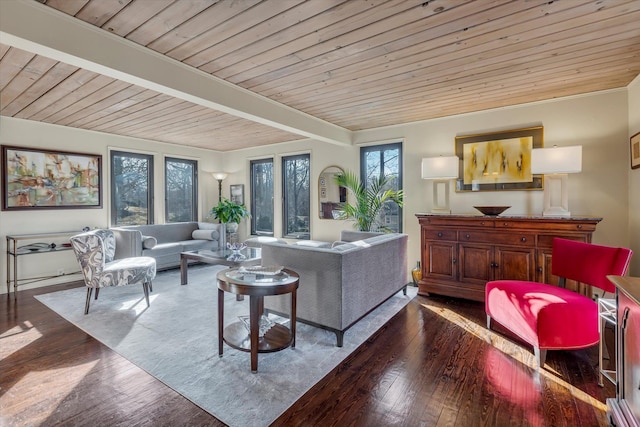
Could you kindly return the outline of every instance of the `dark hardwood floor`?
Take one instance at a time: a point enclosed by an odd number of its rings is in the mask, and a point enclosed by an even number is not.
[[[536,371],[531,350],[503,334],[486,330],[484,309],[481,303],[438,297],[416,297],[409,305],[283,414],[273,425],[286,426],[606,426],[605,398],[615,396],[614,386],[606,381],[605,389],[597,385],[597,349],[549,352],[545,369]],[[4,310],[0,323],[0,426],[216,426],[225,425],[194,404],[66,321],[34,299],[34,295],[82,285],[77,283],[20,291],[17,299],[1,294]]]

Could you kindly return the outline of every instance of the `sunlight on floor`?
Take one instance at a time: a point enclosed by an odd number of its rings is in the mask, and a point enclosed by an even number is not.
[[[26,321],[0,334],[0,360],[5,359],[15,352],[39,339],[43,335],[28,321]]]
[[[141,314],[145,310],[148,308],[146,303],[146,299],[143,297],[138,299],[126,301],[121,303],[117,309],[117,310],[124,311],[133,310],[136,316]],[[157,296],[155,295],[150,295],[149,297],[150,307]]]
[[[44,421],[59,408],[62,403],[73,391],[76,386],[82,382],[85,377],[95,366],[100,360],[90,362],[57,369],[50,369],[42,371],[32,371],[27,374],[11,387],[11,392],[5,392],[0,398],[0,407],[20,407],[30,423],[38,423]],[[51,383],[55,383],[56,393],[47,393],[46,402],[42,400],[41,394],[37,393],[38,388],[45,388]],[[30,409],[36,404],[38,408],[37,415]],[[64,382],[58,379],[62,377],[66,378]]]
[[[548,365],[543,369],[537,369],[535,358],[531,349],[525,349],[521,347],[515,352],[506,350],[513,345],[510,341],[500,335],[481,326],[451,310],[443,307],[436,307],[425,304],[422,304],[423,307],[453,323],[470,334],[485,341],[501,352],[505,355],[519,362],[532,370],[531,380],[539,383],[541,374],[545,379],[552,381],[569,390],[574,397],[583,401],[593,406],[599,410],[606,411],[606,404],[599,401],[583,391],[568,383],[558,376],[558,372],[551,370]]]

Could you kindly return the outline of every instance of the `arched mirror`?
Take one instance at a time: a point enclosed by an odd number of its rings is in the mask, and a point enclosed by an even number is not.
[[[336,219],[337,215],[336,211],[339,207],[339,204],[346,201],[347,193],[345,187],[339,187],[335,182],[335,175],[344,174],[344,170],[337,166],[329,166],[322,171],[319,177],[318,185],[319,209],[319,217],[322,219]]]

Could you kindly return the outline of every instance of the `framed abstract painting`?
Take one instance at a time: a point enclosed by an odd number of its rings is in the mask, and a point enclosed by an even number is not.
[[[3,191],[2,210],[78,209],[83,208],[102,208],[102,155],[8,146],[2,146],[2,187]]]
[[[542,175],[534,175],[531,171],[531,153],[533,148],[543,148],[543,126],[528,128],[472,135],[461,136],[455,137],[455,149],[456,155],[460,160],[459,177],[456,183],[456,192],[470,191],[535,190],[543,189],[543,180]]]

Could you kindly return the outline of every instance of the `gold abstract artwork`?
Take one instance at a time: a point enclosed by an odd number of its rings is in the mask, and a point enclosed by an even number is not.
[[[463,144],[463,181],[465,185],[478,184],[517,183],[532,182],[533,178],[531,171],[531,153],[533,146],[533,136],[504,139]]]

